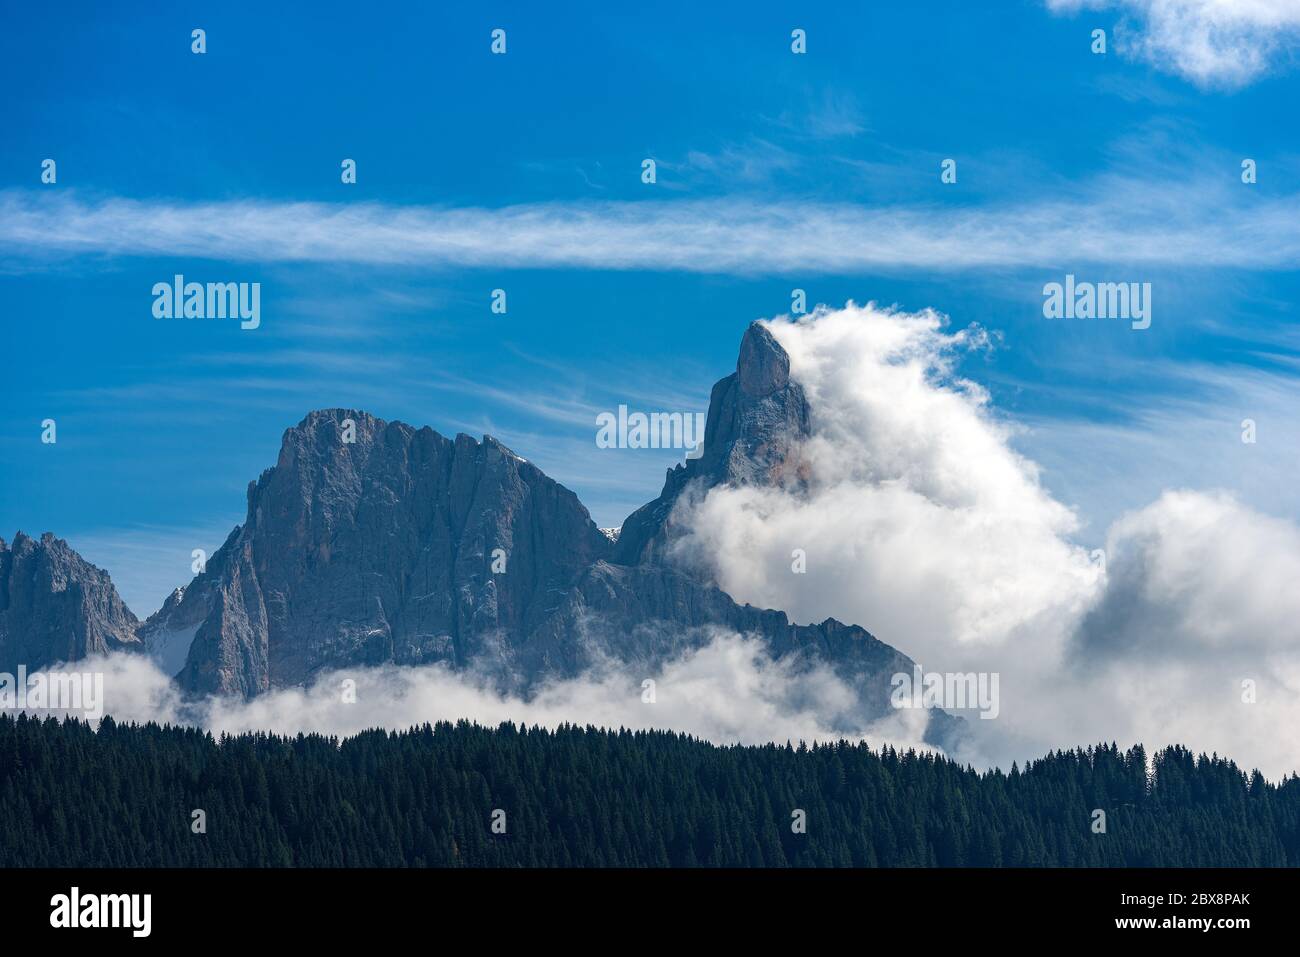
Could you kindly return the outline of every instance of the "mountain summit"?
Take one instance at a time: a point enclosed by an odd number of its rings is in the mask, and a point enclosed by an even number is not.
[[[120,599],[107,573],[87,562],[63,541],[46,532],[38,541],[19,531],[10,547],[0,538],[0,672],[13,674],[21,664],[31,671],[113,650],[138,650],[142,647],[135,631],[140,623]]]
[[[146,623],[146,635],[193,633],[193,643],[178,678],[189,691],[249,694],[303,682],[323,668],[441,662],[459,666],[486,659],[507,667],[516,639],[540,627],[561,594],[591,564],[613,548],[574,495],[492,438],[443,437],[431,429],[384,421],[357,409],[316,410],[284,434],[277,464],[248,487],[247,519],[215,554],[177,603]]]
[[[383,420],[360,410],[319,409],[285,432],[277,462],[248,487],[246,516],[197,577],[141,626],[121,604],[103,572],[78,565],[78,624],[90,638],[63,650],[57,628],[24,624],[45,617],[1,611],[0,633],[5,659],[50,660],[51,646],[74,656],[113,647],[146,648],[190,693],[246,696],[305,683],[323,671],[392,663],[407,665],[439,663],[484,674],[500,688],[525,693],[546,679],[577,676],[594,665],[616,662],[648,670],[727,631],[757,637],[771,656],[798,668],[828,665],[855,690],[857,699],[842,718],[857,723],[887,714],[892,674],[912,671],[912,662],[859,627],[829,619],[819,624],[793,625],[783,612],[738,604],[711,582],[667,560],[680,498],[725,485],[803,486],[809,476],[799,450],[810,433],[810,410],[802,387],[790,377],[790,358],[766,328],[755,322],[743,336],[736,371],[713,386],[701,455],[669,470],[661,496],[634,512],[615,535],[597,527],[575,495],[491,437],[445,437],[432,430]],[[15,561],[0,550],[0,583]],[[76,564],[61,549],[46,546],[68,568]],[[20,597],[17,604],[41,605],[40,597]],[[53,595],[57,587],[42,583],[40,595]]]
[[[661,495],[628,517],[618,538],[618,560],[625,563],[661,559],[663,547],[674,537],[671,525],[674,507],[688,487],[702,494],[719,485],[798,485],[807,480],[806,468],[799,459],[799,446],[810,435],[810,410],[801,385],[790,379],[788,354],[760,322],[751,323],[742,339],[736,372],[717,382],[712,389],[701,456],[669,469]]]

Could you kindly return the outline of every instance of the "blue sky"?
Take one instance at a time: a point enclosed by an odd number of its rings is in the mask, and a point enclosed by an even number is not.
[[[621,11],[609,4],[305,4],[268,10],[252,3],[20,6],[8,13],[0,39],[0,305],[5,363],[0,431],[0,535],[53,531],[108,570],[142,618],[188,578],[191,548],[214,549],[243,517],[245,485],[275,461],[281,434],[312,408],[346,406],[452,433],[493,434],[577,492],[601,525],[613,525],[656,492],[679,452],[597,449],[595,414],[618,407],[703,411],[711,384],[731,369],[746,324],[789,311],[792,287],[830,306],[852,299],[943,311],[958,328],[974,322],[1000,334],[996,349],[968,357],[961,371],[989,388],[999,414],[1023,427],[1016,444],[1044,467],[1043,482],[1085,517],[1084,539],[1168,486],[1227,487],[1266,513],[1300,516],[1295,415],[1300,332],[1294,321],[1300,242],[1295,111],[1300,82],[1285,62],[1294,33],[1241,28],[1227,65],[1179,57],[1183,36],[1134,3],[1050,6],[1028,1],[996,4],[659,4]],[[1153,327],[1044,320],[1041,287],[1069,272],[1091,280],[1153,283]],[[262,283],[262,326],[154,320],[150,288],[179,272],[192,280]],[[1259,422],[1259,445],[1240,454],[1240,421]],[[44,418],[58,421],[57,445],[39,442]],[[957,159],[958,183],[940,183],[941,161]],[[507,54],[491,55],[490,32],[507,30]],[[1107,30],[1108,53],[1090,53],[1092,29]],[[342,159],[357,160],[357,184],[340,183]],[[1240,161],[1257,161],[1258,183],[1241,184]],[[507,290],[507,314],[489,311],[492,289]],[[807,30],[807,54],[790,52],[792,29]],[[57,160],[57,184],[40,183],[43,159]],[[641,183],[642,159],[656,159],[658,182]],[[191,53],[193,28],[207,30],[207,53]],[[1255,41],[1264,65],[1239,67]]]

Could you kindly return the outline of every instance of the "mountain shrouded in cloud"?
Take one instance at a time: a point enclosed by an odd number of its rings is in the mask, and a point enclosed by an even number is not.
[[[713,583],[666,558],[681,530],[670,521],[679,500],[725,487],[798,487],[804,467],[798,456],[810,429],[807,399],[789,373],[789,357],[766,329],[754,323],[743,338],[736,371],[715,385],[702,452],[669,472],[662,496],[629,518],[616,541],[599,530],[575,495],[492,438],[453,438],[353,410],[317,410],[286,432],[277,464],[249,486],[247,517],[195,577],[131,635],[161,665],[177,669],[176,689],[192,696],[230,696],[208,718],[244,699],[270,695],[246,712],[268,714],[307,700],[296,689],[312,687],[324,703],[338,705],[331,679],[386,666],[424,668],[423,676],[388,669],[393,696],[405,702],[374,717],[424,720],[406,705],[458,697],[420,692],[454,683],[458,672],[479,717],[510,696],[531,714],[552,714],[557,703],[572,702],[574,720],[625,719],[640,706],[643,678],[668,681],[659,720],[686,720],[685,730],[752,736],[756,728],[808,730],[857,734],[881,721],[915,744],[926,734],[926,715],[900,715],[890,708],[891,678],[914,670],[912,661],[860,628],[822,615],[796,625],[782,611],[738,604]],[[961,725],[939,710],[930,715],[929,741],[948,746]],[[152,685],[136,668],[118,669],[119,702]],[[718,699],[731,718],[686,703],[681,689],[695,686],[691,699]]]
[[[1173,490],[1116,522],[1097,554],[1079,545],[1076,514],[1045,489],[1038,465],[1016,450],[1017,428],[994,409],[987,391],[958,372],[963,354],[992,344],[979,327],[952,331],[943,315],[850,305],[752,325],[742,341],[738,368],[713,388],[703,450],[669,471],[661,496],[635,512],[613,538],[599,531],[575,496],[494,440],[453,439],[346,409],[315,412],[286,434],[278,463],[250,486],[248,515],[198,577],[127,638],[180,671],[175,684],[142,657],[110,665],[109,706],[124,716],[197,720],[223,729],[348,730],[454,716],[672,727],[719,740],[845,735],[936,745],[966,761],[1003,764],[1049,749],[1100,738],[1219,751],[1276,775],[1294,770],[1300,675],[1287,661],[1298,641],[1290,584],[1300,566],[1300,530],[1216,491]],[[997,674],[1002,688],[996,720],[955,723],[945,714],[889,709],[890,678],[915,666],[932,672]],[[366,704],[339,711],[337,682],[356,678]],[[653,712],[637,696],[645,677],[661,685]]]
[[[851,305],[842,311],[823,311],[799,323],[771,323],[768,328],[790,354],[792,373],[808,393],[814,428],[802,451],[810,481],[805,495],[775,487],[720,487],[701,502],[686,523],[692,531],[679,550],[711,562],[721,585],[740,600],[773,602],[797,617],[851,610],[906,642],[923,660],[952,646],[992,647],[1030,633],[1041,646],[1063,608],[1081,608],[1096,586],[1098,575],[1086,552],[1068,543],[1077,524],[1073,513],[1041,488],[1036,466],[1010,448],[1011,428],[994,417],[985,390],[952,372],[959,352],[985,345],[985,335],[975,328],[946,334],[941,316],[931,312],[914,315]],[[796,546],[808,551],[808,574],[790,576],[788,554]]]
[[[674,520],[690,531],[675,543],[678,559],[707,568],[735,599],[786,609],[796,620],[812,612],[868,622],[928,669],[1000,673],[1002,708],[998,721],[972,723],[972,761],[1002,763],[1092,735],[1155,744],[1179,741],[1256,763],[1274,775],[1296,769],[1300,674],[1287,661],[1300,643],[1290,582],[1300,564],[1300,529],[1213,491],[1175,491],[1114,523],[1103,553],[1095,556],[1074,542],[1076,516],[1042,486],[1038,467],[1014,449],[1016,429],[992,408],[988,392],[955,372],[960,354],[986,345],[986,335],[975,327],[950,333],[942,316],[852,305],[766,325],[790,356],[791,376],[803,385],[811,411],[811,434],[801,449],[809,480],[803,489],[723,486],[685,504]],[[789,575],[789,552],[794,546],[807,549],[807,575]]]
[[[792,625],[784,613],[735,604],[722,590],[661,560],[661,546],[671,531],[655,524],[684,487],[699,495],[713,487],[781,484],[791,454],[806,436],[808,415],[801,388],[788,378],[788,357],[766,330],[755,324],[743,339],[736,371],[715,386],[702,455],[670,473],[663,498],[627,520],[617,544],[600,531],[573,494],[488,436],[481,443],[463,434],[454,439],[346,409],[315,412],[286,432],[278,463],[249,488],[248,516],[174,605],[145,625],[147,635],[194,634],[179,683],[190,692],[250,695],[305,683],[322,671],[384,664],[423,665],[438,663],[491,675],[501,688],[527,690],[547,679],[575,677],[609,661],[653,667],[707,643],[716,631],[761,636],[772,658],[825,662],[857,691],[850,711],[862,722],[887,714],[891,675],[912,668],[909,661],[859,628],[816,615],[817,625]]]

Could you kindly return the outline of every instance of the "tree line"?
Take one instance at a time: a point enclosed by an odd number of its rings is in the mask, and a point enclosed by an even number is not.
[[[0,724],[0,866],[262,866],[277,867],[798,866],[1291,866],[1300,864],[1300,780],[1295,775],[1275,784],[1224,759],[1170,746],[1149,759],[1141,745],[1123,751],[1114,744],[1057,752],[1012,769],[980,772],[941,756],[851,743],[718,746],[673,732],[478,725],[464,721],[348,736],[251,734],[218,737],[193,727],[121,724],[106,716],[96,729],[83,722],[3,715]]]

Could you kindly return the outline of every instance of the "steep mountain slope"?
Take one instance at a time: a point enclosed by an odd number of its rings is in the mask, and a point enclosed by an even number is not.
[[[249,487],[247,516],[198,577],[140,630],[152,647],[174,647],[194,635],[178,681],[190,692],[252,694],[305,682],[321,670],[378,664],[442,662],[483,672],[502,687],[525,692],[542,679],[572,676],[609,661],[651,669],[671,656],[709,642],[720,630],[758,636],[770,654],[797,667],[830,666],[858,692],[844,719],[857,722],[887,713],[890,675],[911,669],[911,661],[862,629],[829,620],[816,625],[792,625],[783,612],[741,606],[710,582],[668,560],[675,506],[682,494],[725,484],[780,484],[797,490],[807,478],[798,450],[810,431],[810,413],[802,388],[790,379],[788,356],[763,327],[754,323],[743,337],[737,369],[713,388],[702,455],[670,470],[662,495],[630,517],[616,537],[601,531],[574,495],[492,438],[447,437],[341,408],[314,412],[285,434],[277,464]]]
[[[356,410],[315,411],[286,433],[277,464],[249,487],[247,517],[178,600],[146,624],[145,634],[180,634],[198,624],[180,681],[189,691],[251,694],[304,681],[321,668],[444,661],[459,667],[478,660],[509,671],[511,636],[529,633],[544,621],[579,574],[613,548],[574,495],[490,437],[478,442],[462,434],[452,441],[429,429],[387,422]]]
[[[764,327],[753,322],[743,337],[736,371],[718,382],[712,389],[701,456],[669,469],[661,496],[629,515],[618,537],[617,561],[627,564],[660,559],[663,547],[672,539],[672,509],[688,486],[701,493],[717,485],[778,485],[798,488],[806,479],[806,467],[798,457],[799,445],[810,434],[810,411],[802,387],[789,376],[789,356]]]
[[[139,650],[143,646],[135,634],[140,622],[121,601],[106,572],[86,562],[62,540],[46,532],[38,541],[19,531],[10,547],[0,538],[0,672],[15,673],[19,664],[32,671],[62,662],[72,662],[93,654],[117,650]]]

